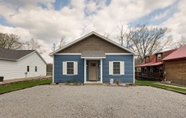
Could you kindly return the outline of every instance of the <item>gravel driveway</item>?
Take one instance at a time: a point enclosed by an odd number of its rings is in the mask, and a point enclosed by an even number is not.
[[[0,118],[58,118],[71,118],[75,117],[82,118],[86,117],[89,118],[99,117],[112,118],[158,118],[186,118],[186,96],[181,94],[151,87],[140,86],[128,87],[120,87],[94,86],[89,85],[85,86],[70,86],[48,85],[44,85],[13,92],[0,95]]]

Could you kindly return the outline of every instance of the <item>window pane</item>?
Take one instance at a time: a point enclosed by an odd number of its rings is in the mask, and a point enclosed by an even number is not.
[[[67,69],[67,74],[74,74],[74,69]]]
[[[37,72],[37,66],[35,66],[35,72]]]
[[[120,69],[114,69],[113,73],[116,74],[120,74]]]
[[[73,68],[73,62],[67,62],[67,68]]]
[[[113,62],[113,74],[120,74],[120,62]]]
[[[67,62],[67,74],[74,74],[74,63],[72,62]]]
[[[27,72],[29,72],[29,66],[27,66]]]

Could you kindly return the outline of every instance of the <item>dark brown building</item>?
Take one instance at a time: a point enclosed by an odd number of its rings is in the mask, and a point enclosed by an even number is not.
[[[171,82],[176,83],[186,85],[186,45],[184,45],[184,46],[178,49],[163,59],[163,60],[165,64],[165,79],[169,81],[173,81]]]
[[[147,56],[144,58],[144,62],[143,63],[136,66],[136,75],[135,73],[136,78],[141,78],[151,80],[163,80],[164,78],[164,64],[163,59],[176,50],[177,49],[172,49],[174,50],[170,50],[156,53],[152,55]]]

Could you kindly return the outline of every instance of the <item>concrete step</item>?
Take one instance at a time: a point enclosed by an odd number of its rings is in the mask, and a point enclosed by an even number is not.
[[[84,85],[103,85],[103,83],[92,82],[90,83],[84,83]]]

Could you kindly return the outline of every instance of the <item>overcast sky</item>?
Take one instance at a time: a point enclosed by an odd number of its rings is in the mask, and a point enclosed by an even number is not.
[[[43,46],[42,48],[47,51],[42,55],[48,63],[52,62],[52,58],[47,55],[52,51],[53,43],[58,44],[62,35],[66,36],[66,44],[92,31],[96,31],[100,34],[109,33],[109,38],[113,40],[118,41],[117,36],[119,32],[116,25],[123,24],[126,28],[129,26],[134,26],[138,24],[147,24],[150,26],[154,26],[167,27],[173,30],[169,33],[176,39],[181,37],[181,35],[186,36],[186,0],[0,0],[0,33],[12,33],[20,36],[22,42],[28,41],[32,38],[37,39]]]

